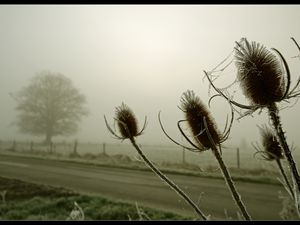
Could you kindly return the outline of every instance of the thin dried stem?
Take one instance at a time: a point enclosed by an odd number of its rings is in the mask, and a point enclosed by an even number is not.
[[[138,153],[142,158],[148,167],[158,176],[166,183],[180,196],[186,201],[203,220],[207,220],[207,218],[204,214],[194,202],[172,181],[157,168],[154,165],[143,153],[139,147],[136,143],[133,137],[129,139],[130,140],[133,146],[134,146]]]
[[[181,197],[193,208],[198,215],[198,216],[204,220],[207,220],[207,218],[202,212],[196,204],[188,197],[184,191],[183,191],[172,181],[157,168],[143,153],[139,146],[137,145],[135,141],[135,137],[141,134],[144,129],[144,127],[139,133],[136,130],[137,127],[135,123],[134,126],[131,124],[134,129],[129,130],[131,129],[128,127],[128,123],[132,122],[136,123],[133,112],[125,105],[121,107],[117,108],[117,113],[119,113],[123,118],[121,117],[122,120],[118,119],[119,117],[116,119],[120,125],[122,129],[120,132],[121,132],[123,138],[120,139],[129,139],[146,165],[159,177],[167,184]],[[110,127],[107,122],[106,118],[104,115],[105,122],[108,129],[111,133],[117,137],[119,137]],[[125,119],[128,119],[126,118],[130,118],[126,121]],[[146,122],[145,121],[144,126],[145,127]],[[126,114],[128,112],[131,114]]]
[[[248,212],[236,188],[229,172],[218,150],[212,138],[208,129],[207,130],[207,125],[205,117],[202,119],[204,120],[204,124],[206,128],[207,134],[210,140],[214,147],[212,149],[213,153],[217,160],[226,182],[232,194],[232,196],[240,210],[243,216],[246,220],[251,220],[251,217]]]
[[[282,166],[281,161],[280,159],[276,159],[276,162],[278,166],[280,172],[285,182],[285,184],[288,189],[287,190],[289,194],[292,198],[293,199],[295,199],[294,196],[292,187],[288,179],[284,170]]]
[[[278,109],[275,103],[269,106],[268,107],[269,115],[272,121],[274,130],[277,136],[279,142],[282,148],[286,158],[288,162],[294,178],[297,185],[298,190],[300,193],[300,178],[295,161],[292,155],[288,145],[281,125],[280,118],[278,113]]]

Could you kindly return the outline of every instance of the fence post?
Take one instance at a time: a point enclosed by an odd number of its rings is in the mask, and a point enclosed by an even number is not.
[[[237,168],[240,168],[240,159],[239,148],[237,148]]]
[[[12,146],[11,150],[14,151],[16,151],[16,148],[17,144],[15,140],[13,140]]]
[[[102,146],[103,146],[102,149],[103,151],[103,155],[106,155],[106,143],[104,142]]]
[[[33,147],[34,143],[35,142],[31,141],[30,146],[30,151],[33,151]]]
[[[77,155],[77,149],[78,143],[77,138],[74,142],[73,153]]]

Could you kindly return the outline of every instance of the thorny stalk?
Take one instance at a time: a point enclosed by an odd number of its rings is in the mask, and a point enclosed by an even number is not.
[[[249,43],[245,37],[240,42],[236,42],[235,53],[236,63],[238,70],[238,77],[242,89],[247,98],[251,101],[251,105],[244,105],[234,101],[213,84],[213,82],[210,78],[211,74],[210,75],[204,71],[207,78],[210,84],[218,94],[226,99],[232,104],[240,108],[250,110],[244,115],[248,115],[248,112],[252,113],[258,109],[267,108],[272,124],[274,130],[280,145],[288,162],[296,189],[293,193],[294,199],[298,209],[299,209],[298,198],[300,191],[300,178],[295,161],[288,146],[284,132],[281,123],[276,103],[284,101],[288,103],[290,98],[298,98],[300,95],[299,87],[300,81],[299,77],[295,86],[291,89],[291,77],[288,65],[282,54],[277,49],[272,48],[279,58],[278,60],[271,52],[269,52],[266,48],[255,42]],[[291,39],[296,45],[300,52],[300,47],[293,37]],[[280,60],[284,69],[284,71],[280,65]]]
[[[207,126],[205,118],[204,119],[204,126],[205,124],[207,134],[210,140],[213,145],[212,149],[213,153],[216,158],[218,162],[226,182],[232,194],[232,198],[233,197],[243,216],[246,220],[251,220],[251,217],[248,212],[246,208],[246,207],[241,199],[241,197],[236,188],[229,172],[218,150],[207,128]]]
[[[292,198],[293,199],[295,198],[294,193],[294,192],[290,183],[282,166],[281,160],[280,159],[276,159],[276,162],[277,164],[281,174],[285,182],[285,184],[287,188],[287,190]]]
[[[145,128],[146,121],[144,124],[142,131],[138,132],[137,129],[137,122],[133,113],[129,108],[129,107],[124,104],[116,109],[116,116],[115,120],[118,124],[119,129],[122,136],[117,135],[111,128],[108,124],[105,115],[104,117],[106,126],[111,133],[116,137],[122,140],[129,139],[136,150],[147,166],[159,177],[167,184],[181,197],[191,206],[198,215],[198,216],[204,220],[208,220],[208,219],[196,204],[188,197],[186,193],[182,190],[172,181],[157,168],[144,154],[141,149],[135,141],[135,137],[140,135]]]
[[[158,176],[174,190],[180,196],[186,201],[203,220],[207,220],[207,218],[204,214],[194,202],[186,195],[184,191],[183,191],[172,181],[157,168],[154,165],[143,153],[142,151],[136,143],[133,137],[129,139],[130,140],[133,146],[134,146],[138,153],[142,158],[148,167]]]
[[[179,120],[178,123],[185,121],[187,122],[195,140],[196,144],[191,141],[183,131],[179,125],[178,128],[185,139],[195,148],[200,152],[202,152],[211,149],[219,164],[220,169],[222,170],[223,176],[232,194],[233,200],[235,201],[243,216],[247,220],[252,220],[247,210],[240,197],[227,168],[219,152],[221,152],[221,143],[225,141],[228,137],[232,125],[233,117],[233,111],[232,114],[232,118],[228,128],[227,127],[227,121],[225,127],[225,128],[222,134],[218,131],[217,126],[213,118],[208,110],[199,97],[195,95],[194,91],[189,90],[184,92],[181,100],[181,107],[178,107],[185,113],[185,120]],[[169,139],[177,145],[184,146],[170,137],[165,131],[161,123],[159,113],[159,119],[161,127],[164,132]],[[219,146],[219,149],[216,147]]]
[[[295,182],[297,186],[298,191],[300,192],[300,178],[295,161],[296,160],[294,160],[286,140],[282,127],[280,120],[280,117],[278,113],[278,109],[275,103],[269,106],[268,105],[268,109],[269,115],[273,124],[274,130],[276,134],[280,144],[282,148],[289,165],[291,171],[295,180]]]

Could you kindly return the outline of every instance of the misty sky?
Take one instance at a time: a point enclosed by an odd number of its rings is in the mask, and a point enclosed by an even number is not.
[[[183,92],[189,89],[195,91],[206,104],[209,97],[207,80],[203,79],[203,70],[210,70],[230,54],[236,42],[245,37],[250,41],[257,41],[269,48],[275,47],[284,55],[290,67],[294,82],[300,74],[300,58],[294,58],[299,52],[289,37],[293,37],[300,43],[300,5],[165,5],[16,5],[0,5],[0,100],[1,104],[0,119],[0,140],[22,139],[27,140],[32,138],[28,135],[19,133],[13,123],[16,116],[15,103],[9,94],[20,90],[23,86],[28,85],[31,78],[37,73],[43,70],[61,73],[70,78],[75,86],[86,96],[90,115],[82,119],[80,132],[66,140],[78,139],[83,141],[116,142],[107,131],[103,118],[104,113],[111,123],[115,108],[123,102],[130,106],[135,113],[141,126],[144,116],[148,116],[148,126],[144,135],[139,138],[139,142],[171,144],[159,128],[157,114],[161,109],[163,122],[167,131],[175,138],[180,140],[179,132],[176,128],[177,121],[183,118],[183,114],[178,108],[180,98]],[[246,117],[239,122],[235,121],[232,130],[229,141],[239,144],[245,138],[248,143],[258,141],[258,126],[269,121],[265,110],[260,115],[256,112],[253,117]],[[300,145],[299,134],[299,124],[300,102],[293,107],[281,111],[283,127],[287,133],[288,142]],[[226,115],[230,113],[229,108],[222,99],[217,99],[212,103],[211,111],[222,131],[225,124]],[[226,79],[217,84],[224,87],[222,82],[233,81],[236,75],[236,70],[228,68],[224,73]]]

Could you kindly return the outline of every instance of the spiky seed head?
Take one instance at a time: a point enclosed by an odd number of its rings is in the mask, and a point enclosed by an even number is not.
[[[115,112],[117,123],[120,133],[123,138],[131,138],[137,136],[138,132],[137,120],[136,119],[134,114],[130,108],[126,105],[123,102],[122,105],[118,107],[116,107],[116,111]]]
[[[263,148],[266,154],[266,159],[269,160],[274,160],[281,159],[285,156],[283,156],[283,151],[275,135],[271,129],[265,126],[264,127],[260,127],[260,131],[262,139],[262,142]]]
[[[186,119],[194,137],[196,141],[200,143],[203,147],[208,148],[212,148],[214,147],[209,138],[205,129],[204,116],[206,121],[208,130],[215,144],[219,144],[221,139],[221,135],[217,128],[216,124],[210,113],[206,107],[202,102],[199,97],[197,97],[193,91],[187,90],[183,95],[181,99],[181,108],[185,114]]]
[[[284,95],[285,89],[285,82],[283,76],[283,70],[281,66],[279,61],[274,54],[273,54],[262,45],[258,43],[254,42],[249,43],[245,38],[244,42],[240,43],[238,47],[235,48],[235,54],[236,64],[238,71],[238,79],[240,82],[241,87],[245,96],[251,100],[254,104],[263,105],[268,105],[277,101],[280,101]]]

